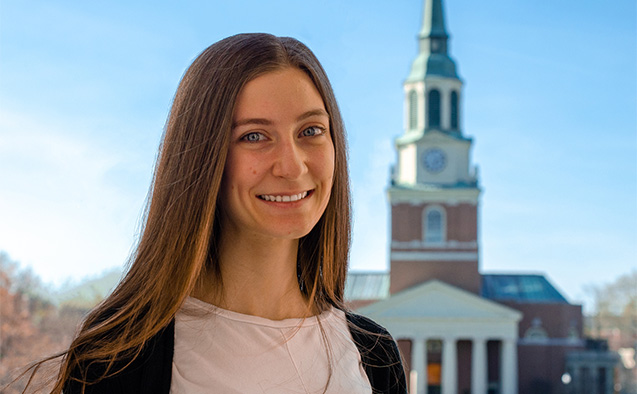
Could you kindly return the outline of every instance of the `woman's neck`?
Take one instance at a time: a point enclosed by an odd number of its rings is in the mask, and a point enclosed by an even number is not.
[[[256,237],[242,237],[245,239],[226,239],[222,238],[219,257],[222,286],[219,293],[214,291],[216,284],[212,283],[212,277],[204,281],[206,287],[197,292],[196,297],[227,310],[277,320],[310,316],[315,313],[308,306],[308,302],[299,289],[297,274],[297,258],[298,240],[278,239],[264,239]]]

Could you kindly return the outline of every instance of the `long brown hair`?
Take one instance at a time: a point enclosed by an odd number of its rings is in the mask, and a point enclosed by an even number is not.
[[[171,322],[182,303],[204,276],[209,275],[221,286],[217,249],[222,231],[219,222],[219,193],[230,140],[232,120],[236,98],[244,85],[259,75],[285,67],[295,67],[307,73],[321,96],[330,118],[330,129],[335,151],[335,173],[330,199],[325,212],[311,232],[299,241],[297,263],[300,287],[315,311],[322,312],[330,306],[343,307],[343,296],[350,242],[350,200],[345,130],[333,91],[326,74],[316,57],[304,44],[292,38],[261,34],[239,34],[222,40],[210,46],[197,57],[182,78],[176,93],[160,148],[150,195],[144,215],[144,227],[135,253],[131,256],[127,273],[109,297],[88,314],[70,348],[60,356],[64,357],[53,392],[58,394],[70,379],[89,384],[117,373],[140,353],[145,343]],[[86,376],[86,367],[94,362],[105,366],[100,376]]]

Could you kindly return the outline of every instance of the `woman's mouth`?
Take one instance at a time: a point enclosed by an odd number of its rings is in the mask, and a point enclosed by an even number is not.
[[[305,191],[297,194],[287,195],[258,195],[258,199],[259,198],[265,201],[278,202],[293,202],[301,200],[305,198],[313,192],[313,190],[309,191]]]

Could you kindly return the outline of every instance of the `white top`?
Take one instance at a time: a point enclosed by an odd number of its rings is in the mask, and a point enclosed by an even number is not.
[[[172,373],[171,394],[238,393],[325,393],[371,394],[371,387],[361,362],[360,355],[350,334],[344,312],[333,308],[319,315],[304,319],[288,319],[277,321],[225,310],[189,296],[175,317],[175,341]],[[325,391],[330,369],[329,385]],[[321,326],[325,335],[321,334]]]

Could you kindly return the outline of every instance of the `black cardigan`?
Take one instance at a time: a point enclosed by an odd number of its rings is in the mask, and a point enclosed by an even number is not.
[[[114,376],[103,379],[97,383],[86,387],[84,394],[169,394],[172,374],[172,362],[174,350],[174,319],[170,324],[149,341],[145,346],[140,355],[121,372]],[[391,336],[385,329],[366,317],[350,313],[346,313],[347,320],[350,324],[350,331],[354,341],[361,355],[361,359],[374,393],[393,394],[407,394],[405,375],[398,348]],[[82,394],[82,385],[74,381],[70,381],[65,384],[63,394]],[[89,378],[96,375],[89,370]]]

